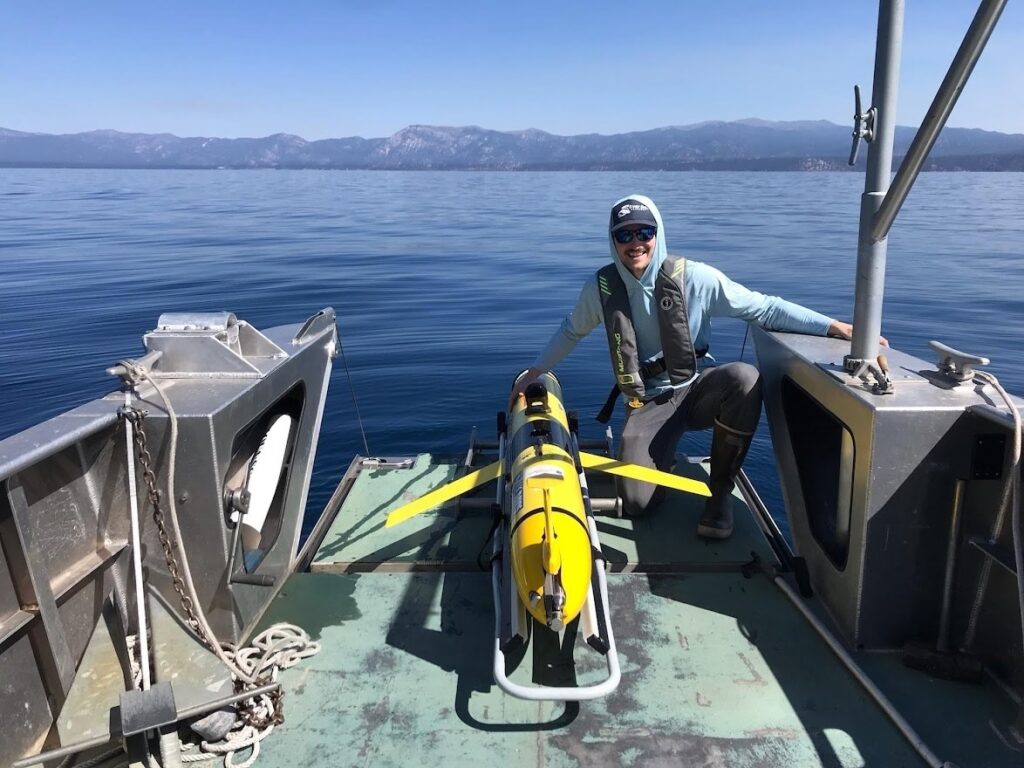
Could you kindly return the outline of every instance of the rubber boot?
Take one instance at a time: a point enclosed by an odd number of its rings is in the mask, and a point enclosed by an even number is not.
[[[699,521],[697,532],[699,536],[714,539],[724,539],[729,537],[733,530],[732,493],[735,483],[734,479],[741,466],[751,442],[753,434],[730,429],[716,421],[713,432],[710,460],[710,478],[709,485],[712,496],[706,500],[704,512]]]

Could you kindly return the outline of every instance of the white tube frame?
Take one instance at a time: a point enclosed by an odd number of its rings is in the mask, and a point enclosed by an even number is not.
[[[581,701],[601,698],[613,692],[619,685],[621,674],[611,622],[604,557],[596,557],[592,566],[597,569],[597,577],[600,595],[605,611],[609,647],[606,656],[608,676],[605,680],[595,685],[579,687],[540,686],[521,685],[510,680],[505,672],[505,656],[501,648],[502,623],[501,602],[501,569],[504,558],[495,559],[492,563],[492,587],[495,610],[495,639],[493,672],[495,681],[503,691],[518,698],[534,701]],[[596,525],[592,517],[588,517],[588,528],[593,548],[600,552]],[[591,588],[587,603],[595,597]],[[584,611],[593,610],[593,606],[585,604]]]

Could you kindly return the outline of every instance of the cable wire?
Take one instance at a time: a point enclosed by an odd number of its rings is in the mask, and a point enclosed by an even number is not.
[[[353,404],[357,419],[358,426],[363,440],[365,452],[365,456],[369,458],[372,454],[370,452],[358,404],[354,385],[348,365],[341,339],[341,334],[338,332],[337,339],[339,352],[345,369]]]

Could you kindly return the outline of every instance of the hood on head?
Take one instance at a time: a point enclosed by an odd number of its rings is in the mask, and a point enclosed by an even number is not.
[[[650,263],[644,273],[639,280],[640,284],[648,288],[653,289],[655,278],[667,254],[666,241],[663,220],[657,207],[651,199],[643,195],[631,194],[616,201],[611,208],[615,209],[626,201],[635,201],[647,207],[653,215],[656,222],[658,230],[654,252]],[[637,280],[619,259],[612,233],[613,225],[610,221],[608,235],[609,246],[613,262],[627,287]]]

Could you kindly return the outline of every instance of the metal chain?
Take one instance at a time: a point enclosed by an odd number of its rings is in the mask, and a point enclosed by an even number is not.
[[[157,485],[152,458],[147,445],[147,439],[143,424],[146,413],[142,410],[128,407],[120,409],[120,415],[132,423],[138,456],[147,490],[147,495],[153,509],[153,518],[174,589],[178,595],[189,625],[209,649],[214,650],[210,640],[202,629],[191,598],[187,593],[173,550],[177,543],[172,543],[166,527],[160,492]],[[239,717],[248,724],[261,730],[271,725],[278,725],[284,722],[283,707],[283,690],[279,688],[266,695],[272,705],[272,712],[266,716],[255,714],[256,702],[250,700],[248,706],[239,707]],[[247,685],[243,680],[235,680],[236,693],[251,687],[257,687],[271,681],[268,677]]]
[[[195,612],[192,599],[187,593],[173,549],[176,543],[172,543],[166,527],[160,493],[157,487],[152,458],[147,446],[147,440],[143,425],[145,414],[142,410],[131,408],[122,408],[121,415],[127,420],[131,422],[134,428],[134,439],[147,490],[147,495],[152,506],[153,518],[173,586],[180,599],[182,608],[186,615],[188,623],[205,644],[210,647],[210,641],[202,630],[201,625]]]
[[[284,723],[283,699],[284,695],[283,687],[278,688],[265,694],[262,694],[261,698],[268,698],[271,704],[271,713],[265,716],[258,714],[255,700],[245,700],[249,706],[239,707],[238,716],[242,722],[259,730]],[[240,680],[235,680],[235,693],[241,693],[251,686]],[[258,679],[254,686],[258,687],[273,682],[271,675]]]

